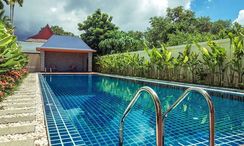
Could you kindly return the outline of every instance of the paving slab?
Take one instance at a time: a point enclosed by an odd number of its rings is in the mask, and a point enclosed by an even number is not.
[[[11,127],[0,128],[0,136],[11,134],[21,134],[33,132],[35,131],[35,126],[33,125],[27,125],[23,126]]]
[[[23,140],[13,141],[0,143],[0,146],[34,146],[34,140],[32,139],[26,139],[28,140]]]
[[[16,104],[4,105],[0,105],[0,107],[4,107],[2,108],[6,109],[19,108],[32,107],[36,105],[32,103],[25,103],[23,104]]]
[[[28,101],[33,100],[31,101],[36,100],[34,98],[27,97],[23,98],[19,98],[13,99],[14,98],[10,99],[12,98],[4,100],[4,102],[15,102]]]
[[[22,83],[13,94],[5,98],[0,104],[0,146],[32,146],[36,145],[43,146],[48,146],[47,134],[44,121],[43,105],[41,95],[41,90],[39,85],[38,74],[34,73],[30,73],[23,81]]]
[[[30,96],[19,96],[17,97],[10,97],[5,100],[21,100],[25,99],[23,100],[30,99],[32,100],[36,98],[33,96],[34,97]]]
[[[1,104],[9,104],[22,103],[20,104],[27,103],[36,103],[32,100],[34,99],[30,100],[32,99],[28,99],[24,100],[17,100],[19,101],[13,100],[5,100],[0,103]]]
[[[35,108],[32,108],[28,109],[14,109],[10,110],[12,109],[8,110],[0,110],[0,116],[6,115],[19,114],[33,113],[37,110]]]
[[[7,118],[3,117],[1,118],[0,123],[0,124],[13,123],[21,122],[32,121],[36,119],[36,116],[34,115],[29,115],[27,116],[23,116],[9,117],[5,117]]]
[[[4,102],[0,103],[0,106],[9,106],[11,107],[18,106],[16,107],[26,105],[28,106],[31,105],[35,105],[36,103],[36,102],[32,100],[33,101],[25,102],[27,101],[23,102],[12,102],[14,101],[10,102]]]

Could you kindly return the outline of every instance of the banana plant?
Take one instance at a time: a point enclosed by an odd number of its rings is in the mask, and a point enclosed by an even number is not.
[[[181,79],[181,73],[182,69],[185,71],[187,71],[183,69],[187,69],[188,61],[189,61],[189,57],[191,50],[191,45],[189,44],[188,43],[185,47],[183,52],[179,52],[179,54],[177,58],[175,59],[178,61],[174,61],[178,63],[175,63],[176,67],[178,66],[179,67],[178,76],[180,81]]]
[[[21,51],[21,47],[17,44],[17,40],[15,36],[14,36],[8,31],[3,22],[0,22],[0,73],[4,73],[8,71],[16,69],[20,69],[24,67],[27,63],[28,61],[26,55],[24,55]]]
[[[237,35],[239,36],[233,36],[232,39],[232,43],[231,45],[233,49],[233,55],[234,55],[231,61],[232,63],[232,69],[237,73],[238,77],[238,82],[239,84],[243,82],[244,68],[243,62],[244,54],[244,35],[242,34]]]
[[[163,68],[159,65],[161,65],[162,55],[158,49],[154,47],[150,50],[149,49],[147,45],[145,43],[145,47],[144,49],[147,54],[149,58],[149,63],[148,61],[150,69],[148,69],[152,71],[152,74],[150,74],[151,77],[155,76],[159,76],[159,71]]]
[[[171,52],[167,49],[165,45],[161,45],[160,53],[162,57],[161,64],[160,62],[161,66],[161,69],[162,67],[164,72],[162,73],[165,74],[164,78],[168,80],[170,79],[172,69],[174,68],[174,62],[173,64],[174,57],[172,57],[172,52]]]
[[[191,73],[192,77],[191,81],[194,83],[195,83],[196,75],[198,75],[199,71],[199,67],[201,63],[198,57],[199,57],[199,54],[195,53],[196,52],[191,52],[188,57],[189,59],[187,63],[187,65]]]
[[[198,47],[201,52],[203,61],[202,63],[205,65],[207,70],[210,74],[211,78],[211,84],[214,85],[215,77],[215,70],[217,65],[217,61],[216,57],[215,50],[208,50],[207,48],[203,47],[196,43],[195,43],[197,47]],[[210,48],[213,49],[215,48]]]
[[[223,86],[224,77],[224,73],[227,67],[227,63],[226,61],[227,57],[225,48],[222,47],[216,43],[212,41],[210,41],[209,40],[208,45],[212,51],[212,53],[214,57],[218,68],[217,67],[218,72],[217,72],[219,75],[219,85],[222,86]]]

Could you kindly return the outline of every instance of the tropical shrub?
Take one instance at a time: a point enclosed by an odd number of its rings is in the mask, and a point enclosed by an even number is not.
[[[27,65],[28,61],[27,57],[23,52],[22,54],[21,48],[17,43],[17,41],[16,36],[12,35],[12,31],[10,28],[10,30],[5,27],[4,23],[0,21],[0,99],[4,96],[10,94],[12,90],[16,87],[16,85],[23,77],[23,76],[27,74],[27,69],[24,67]]]
[[[27,57],[21,50],[21,48],[17,43],[17,41],[16,36],[12,35],[6,28],[4,24],[1,21],[0,23],[0,73],[4,73],[9,71],[14,70],[22,69],[27,63],[28,62]]]
[[[231,58],[230,63],[230,67],[233,72],[233,78],[237,73],[238,80],[238,84],[243,84],[244,69],[244,65],[243,61],[244,57],[244,29],[240,30],[240,31],[239,35],[236,36],[231,33],[229,33],[229,36],[232,43],[231,44],[231,49],[233,49],[233,58]]]
[[[4,74],[0,74],[0,100],[5,96],[9,94],[15,89],[16,85],[18,85],[23,77],[25,77],[25,76],[28,72],[29,71],[25,68],[23,68],[19,70],[13,70]]]
[[[243,34],[235,34],[230,42],[233,50],[233,57],[227,57],[226,48],[221,47],[220,45],[211,40],[207,43],[208,47],[201,46],[197,43],[194,44],[199,48],[200,53],[198,53],[191,50],[192,45],[186,45],[184,51],[179,53],[176,57],[172,56],[172,52],[165,47],[165,45],[161,45],[161,48],[157,48],[153,47],[151,50],[146,44],[144,49],[146,53],[146,56],[143,56],[136,53],[120,53],[112,55],[103,56],[97,57],[98,71],[105,73],[124,75],[131,76],[136,76],[159,79],[166,80],[177,81],[181,81],[195,83],[212,85],[217,86],[221,86],[236,87],[243,88],[244,64],[244,57],[243,38]],[[230,78],[232,72],[233,78],[229,82]]]
[[[207,72],[208,70],[211,77],[211,84],[214,85],[215,81],[215,77],[218,72],[219,76],[219,85],[220,85],[224,84],[222,82],[224,78],[223,74],[225,70],[225,68],[226,62],[225,62],[227,57],[225,48],[219,46],[219,45],[212,41],[209,41],[208,43],[209,51],[208,49],[197,44],[196,45],[200,50],[202,54],[203,64],[206,66]]]

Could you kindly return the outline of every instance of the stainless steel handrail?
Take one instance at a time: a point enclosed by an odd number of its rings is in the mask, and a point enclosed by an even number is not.
[[[163,124],[164,122],[165,117],[167,117],[167,114],[181,103],[188,95],[191,91],[194,91],[199,93],[204,96],[204,97],[208,104],[209,110],[209,140],[210,146],[214,146],[215,142],[214,141],[214,137],[215,133],[214,124],[215,119],[214,114],[214,108],[211,98],[208,93],[204,90],[200,88],[194,87],[190,87],[192,88],[188,88],[177,100],[163,115]],[[164,132],[163,130],[163,135],[162,135],[164,138]],[[164,128],[164,125],[163,126]]]
[[[156,113],[156,145],[158,146],[162,146],[162,139],[163,141],[162,134],[163,131],[162,126],[162,115],[161,104],[159,99],[157,95],[154,90],[149,87],[146,86],[139,89],[136,94],[131,101],[123,114],[123,115],[120,121],[120,125],[119,134],[120,132],[119,139],[119,145],[122,146],[123,144],[123,135],[124,123],[125,119],[138,99],[140,96],[142,91],[145,91],[150,94],[152,99],[153,99],[154,104]]]

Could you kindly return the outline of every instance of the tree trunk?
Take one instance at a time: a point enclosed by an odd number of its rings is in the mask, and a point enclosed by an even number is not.
[[[11,23],[12,23],[12,6],[11,3],[9,9],[10,7],[10,15],[9,15]]]
[[[13,3],[12,8],[12,17],[11,15],[12,19],[11,17],[12,24],[14,27],[14,9],[15,5]]]

